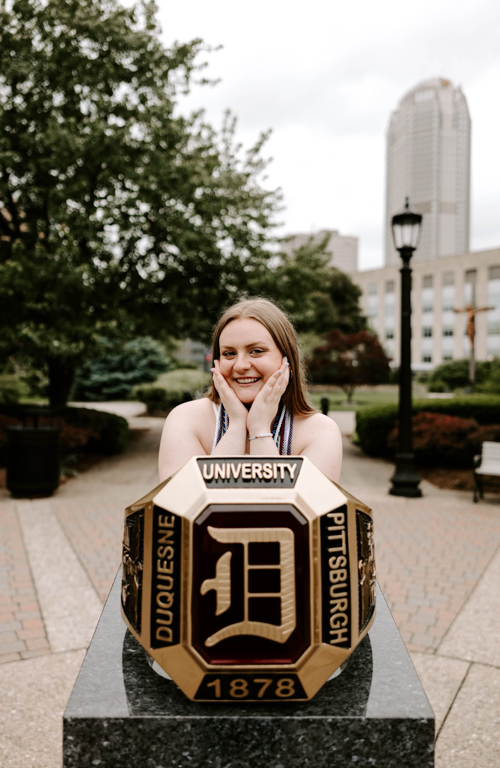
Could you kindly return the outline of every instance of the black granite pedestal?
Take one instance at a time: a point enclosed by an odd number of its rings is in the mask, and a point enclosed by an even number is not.
[[[352,655],[347,666],[339,676],[327,682],[314,699],[306,703],[236,705],[194,703],[188,700],[173,682],[157,675],[149,665],[144,651],[126,629],[120,615],[120,584],[117,576],[64,715],[64,768],[272,768],[369,768],[431,768],[434,764],[434,715],[384,599],[379,589],[376,620],[369,634]]]

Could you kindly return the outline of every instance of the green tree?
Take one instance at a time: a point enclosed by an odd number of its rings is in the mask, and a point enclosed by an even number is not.
[[[332,255],[325,250],[329,239],[327,234],[322,242],[314,243],[313,238],[290,254],[284,252],[277,254],[272,269],[253,276],[255,292],[265,293],[279,302],[292,316],[297,330],[301,333],[313,333],[321,335],[333,329],[337,329],[344,333],[352,333],[367,329],[367,322],[361,311],[359,300],[362,293],[361,289],[353,283],[349,276],[338,269],[327,265]]]
[[[315,383],[338,385],[345,392],[348,402],[352,402],[352,396],[356,387],[364,384],[375,385],[388,382],[390,372],[389,359],[385,353],[376,335],[365,331],[361,331],[351,334],[344,334],[337,330],[333,330],[325,335],[326,342],[314,350],[312,358],[308,362],[308,369]]]
[[[159,375],[173,367],[173,360],[166,355],[165,350],[157,341],[148,337],[139,337],[123,344],[109,339],[102,339],[102,353],[97,357],[89,358],[77,372],[72,393],[74,400],[93,401],[120,400],[127,398],[135,385],[156,381]]]
[[[259,181],[266,162],[261,157],[264,134],[247,152],[234,142],[235,119],[228,115],[219,133],[205,123],[202,112],[186,118],[178,114],[177,103],[203,65],[196,63],[204,48],[200,39],[166,49],[160,39],[155,3],[144,0],[123,7],[118,0],[3,0],[0,4],[0,306],[1,350],[4,356],[17,354],[48,371],[50,400],[54,404],[65,403],[77,366],[97,349],[101,337],[169,334],[205,338],[222,304],[248,286],[254,271],[266,268],[270,257],[268,242],[280,195],[263,189]]]

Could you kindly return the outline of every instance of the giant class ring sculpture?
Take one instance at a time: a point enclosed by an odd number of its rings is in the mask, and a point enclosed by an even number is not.
[[[126,510],[123,546],[122,615],[130,631],[148,653],[191,700],[216,702],[303,701],[312,698],[331,675],[344,663],[369,630],[374,618],[376,586],[372,510],[328,479],[307,457],[274,457],[232,456],[192,458],[181,470]]]

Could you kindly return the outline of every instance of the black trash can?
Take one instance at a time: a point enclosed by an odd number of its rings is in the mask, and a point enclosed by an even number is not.
[[[61,430],[61,426],[13,426],[7,428],[7,462],[6,485],[11,494],[17,498],[47,497],[52,495],[59,485],[59,438]]]
[[[321,397],[321,410],[324,415],[328,415],[329,407],[329,400],[327,397],[323,397],[322,399]]]

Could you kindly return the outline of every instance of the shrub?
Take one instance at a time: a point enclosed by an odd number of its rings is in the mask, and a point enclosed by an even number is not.
[[[396,424],[398,410],[397,405],[393,404],[372,407],[361,410],[356,413],[356,432],[360,446],[365,453],[370,456],[384,456],[388,454],[387,437]]]
[[[429,391],[440,391],[433,388],[435,381],[443,382],[448,389],[452,390],[469,386],[469,359],[463,359],[461,360],[452,360],[441,364],[434,369],[428,379],[428,385]],[[490,362],[478,361],[476,364],[476,383],[481,384],[487,379],[490,368]]]
[[[12,373],[0,373],[0,404],[6,404],[17,403],[21,399],[28,396],[29,392],[28,385],[17,375]]]
[[[115,341],[103,340],[103,354],[87,361],[78,372],[75,381],[72,397],[77,400],[86,401],[99,401],[127,399],[133,387],[138,384],[155,381],[158,375],[173,367],[173,363],[167,356],[161,344],[148,337],[144,337],[131,340],[124,344],[119,344]]]
[[[479,392],[495,394],[500,394],[500,359],[491,360],[488,376],[483,382],[478,384],[477,389]]]
[[[119,415],[83,408],[67,407],[61,411],[61,416],[68,425],[78,429],[86,429],[90,432],[88,441],[85,445],[85,451],[105,455],[113,455],[122,452],[128,443],[129,435],[129,429],[127,420]]]
[[[431,384],[429,384],[429,390],[433,393],[442,393],[449,392],[449,388],[445,382],[441,380],[437,379],[433,379]]]
[[[194,399],[204,391],[210,382],[210,375],[198,369],[179,369],[161,375],[152,385],[145,385],[133,388],[133,397],[146,404],[149,412],[162,411],[168,411],[189,399]]]
[[[186,400],[191,399],[190,393],[185,393],[175,390],[167,390],[161,386],[146,386],[136,387],[134,391],[134,395],[138,400],[146,405],[149,413],[161,411],[168,411],[175,407]]]
[[[416,400],[413,404],[413,413],[418,413],[423,411],[450,415],[466,419],[474,419],[480,426],[488,426],[497,424],[499,420],[500,408],[500,397],[480,395],[458,398],[447,400]],[[358,411],[356,415],[356,430],[361,448],[367,454],[371,456],[387,456],[391,454],[388,444],[388,435],[397,424],[398,405],[390,405],[373,407]]]
[[[474,455],[480,452],[481,443],[486,440],[500,440],[500,425],[486,426],[480,427],[474,419],[466,419],[450,415],[423,411],[412,417],[413,443],[413,450],[417,461],[422,464],[436,464],[441,465],[471,467]],[[390,452],[395,453],[397,449],[398,439],[398,429],[396,425],[390,433],[387,441]]]
[[[40,416],[38,420],[40,425],[48,424],[61,426],[60,445],[61,457],[76,452],[94,453],[102,455],[113,455],[122,452],[128,442],[129,430],[127,420],[117,415],[81,408],[66,407],[46,416]],[[26,421],[26,414],[20,406],[11,405],[2,407],[0,415],[0,462],[4,464],[6,456],[7,434],[5,429],[9,426],[19,425]],[[32,423],[29,419],[26,423]]]

